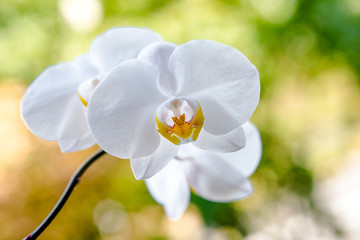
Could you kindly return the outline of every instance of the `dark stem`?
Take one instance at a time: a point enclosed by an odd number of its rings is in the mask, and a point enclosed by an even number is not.
[[[60,198],[54,207],[48,215],[44,220],[33,232],[23,239],[24,240],[32,240],[37,238],[44,231],[57,215],[59,213],[69,197],[75,187],[80,181],[81,177],[91,164],[93,163],[103,155],[106,153],[103,150],[99,150],[99,151],[95,153],[84,162],[76,171],[71,177],[67,186]]]

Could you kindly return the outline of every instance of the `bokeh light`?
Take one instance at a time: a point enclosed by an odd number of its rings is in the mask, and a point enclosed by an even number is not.
[[[59,0],[59,8],[61,14],[72,29],[79,31],[85,31],[83,32],[95,30],[103,20],[103,11],[101,2],[98,0]]]

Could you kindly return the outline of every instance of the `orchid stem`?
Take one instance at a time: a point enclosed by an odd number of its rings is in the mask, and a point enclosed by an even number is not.
[[[76,171],[72,176],[70,179],[66,188],[58,201],[46,218],[43,221],[33,232],[24,238],[22,239],[25,240],[33,240],[38,238],[39,236],[48,226],[54,219],[61,210],[64,205],[68,199],[70,195],[76,186],[80,181],[81,177],[83,174],[88,168],[91,165],[105,153],[103,150],[99,150],[86,160]]]

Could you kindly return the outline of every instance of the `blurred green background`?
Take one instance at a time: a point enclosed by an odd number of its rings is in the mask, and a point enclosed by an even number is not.
[[[97,147],[76,153],[61,154],[56,143],[44,141],[35,137],[26,129],[19,116],[19,104],[24,91],[29,83],[49,65],[71,60],[76,56],[87,51],[94,37],[111,27],[126,25],[148,27],[162,35],[165,40],[181,44],[193,39],[212,39],[235,47],[244,53],[259,69],[262,88],[260,104],[251,119],[261,131],[263,143],[263,158],[258,170],[251,178],[256,192],[248,199],[228,204],[211,203],[192,194],[192,205],[178,222],[168,221],[162,209],[149,195],[143,182],[134,180],[128,161],[105,156],[90,168],[64,208],[55,220],[39,239],[101,239],[105,240],[126,239],[244,239],[248,240],[279,239],[360,239],[360,77],[360,0],[147,0],[57,0],[1,0],[0,8],[0,239],[20,239],[28,234],[44,219],[59,197],[72,173]]]

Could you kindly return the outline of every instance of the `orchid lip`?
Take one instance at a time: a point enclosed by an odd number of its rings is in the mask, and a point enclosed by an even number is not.
[[[158,132],[164,137],[174,144],[178,145],[191,142],[196,141],[199,135],[203,125],[204,118],[200,104],[196,100],[188,98],[172,98],[159,106],[156,112],[156,121],[158,128]]]
[[[100,81],[97,79],[90,79],[92,80],[88,80],[81,83],[78,88],[77,93],[82,103],[85,107],[87,107],[90,97],[93,91],[99,83]]]

